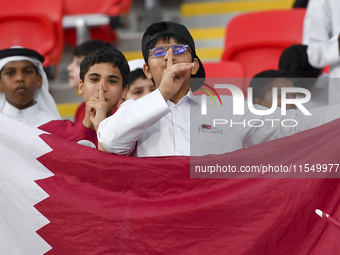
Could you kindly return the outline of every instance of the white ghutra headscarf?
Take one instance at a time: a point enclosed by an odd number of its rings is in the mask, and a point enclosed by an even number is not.
[[[11,56],[0,59],[0,70],[2,70],[5,65],[10,62],[15,61],[20,61],[25,60],[29,61],[37,67],[39,73],[42,77],[42,84],[41,88],[36,91],[34,98],[38,105],[40,110],[48,114],[53,116],[57,119],[61,118],[59,113],[55,102],[52,96],[49,92],[49,85],[47,77],[45,72],[43,69],[42,62],[35,58],[26,56]],[[6,102],[5,94],[0,92],[0,112],[2,112]]]
[[[144,59],[134,59],[129,61],[128,60],[129,69],[130,67],[130,72],[135,71],[135,70],[141,68],[139,69],[143,69],[144,63],[145,63]]]

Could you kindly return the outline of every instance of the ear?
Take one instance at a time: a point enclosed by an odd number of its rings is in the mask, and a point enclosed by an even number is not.
[[[152,74],[150,69],[146,63],[144,63],[143,67],[143,71],[146,76],[148,79],[152,79]]]
[[[2,84],[1,75],[0,73],[0,93],[3,93],[4,91]]]
[[[41,89],[42,85],[42,77],[39,73],[37,76],[37,89]]]
[[[253,102],[255,104],[262,105],[263,107],[263,103],[261,99],[259,98],[255,98]]]
[[[84,92],[84,84],[80,79],[78,87],[78,92],[81,96]]]
[[[197,58],[194,58],[193,64],[194,63],[195,64],[194,68],[191,69],[191,75],[195,75],[197,72],[200,66],[199,62]]]
[[[126,100],[126,96],[129,88],[128,89],[128,85],[126,85],[123,89],[121,96],[122,99],[125,100]]]

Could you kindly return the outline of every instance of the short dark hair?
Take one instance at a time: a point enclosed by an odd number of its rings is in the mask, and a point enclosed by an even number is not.
[[[146,79],[147,79],[146,75],[144,74],[143,69],[139,68],[135,69],[134,71],[130,72],[128,80],[128,86],[130,89],[130,85],[139,78]]]
[[[84,83],[84,78],[86,73],[87,73],[91,66],[101,63],[109,63],[117,67],[120,71],[123,78],[123,88],[127,85],[128,81],[128,77],[130,72],[130,69],[127,61],[124,55],[119,50],[112,48],[102,48],[92,52],[84,58],[80,65],[80,78]]]
[[[301,45],[292,45],[285,49],[281,55],[279,62],[279,69],[288,72],[294,78],[316,78],[320,75],[321,69],[311,66],[308,60],[307,49],[307,45]]]
[[[303,79],[296,79],[296,86],[301,87],[308,89],[314,85],[316,81],[315,78],[318,78],[322,69],[311,66],[308,60],[307,49],[307,45],[297,44],[298,45],[293,45],[285,49],[282,54],[279,61],[279,69],[287,72],[294,78],[305,78]],[[314,78],[312,79],[305,79],[307,78]]]
[[[272,89],[272,85],[273,81],[279,78],[284,78],[291,81],[294,85],[292,78],[290,74],[284,71],[280,70],[269,70],[258,73],[254,76],[251,81],[249,87],[253,87],[253,97],[252,99],[254,102],[255,98],[264,99],[266,93]]]
[[[81,44],[75,47],[74,52],[74,56],[80,57],[84,56],[84,57],[88,55],[91,52],[98,49],[107,47],[110,48],[114,48],[114,46],[108,42],[106,42],[96,39],[92,39],[94,40],[91,40],[84,42]]]

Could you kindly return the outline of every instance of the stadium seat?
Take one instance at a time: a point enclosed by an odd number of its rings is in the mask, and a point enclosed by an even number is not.
[[[234,85],[240,88],[243,92],[246,97],[247,93],[247,89],[245,79],[245,72],[243,67],[240,63],[232,61],[223,61],[221,62],[204,62],[203,65],[205,70],[206,76],[206,83],[214,87],[215,83],[221,84],[221,82]],[[231,95],[230,90],[221,88],[216,89],[219,95]],[[197,90],[192,94],[198,95],[205,94],[204,90]]]
[[[271,60],[270,60],[264,64],[261,71],[272,70],[278,70],[279,68],[279,57],[278,59],[276,58]]]
[[[222,56],[222,61],[237,61],[243,65],[246,73],[246,77],[251,78],[256,74],[265,70],[269,66],[278,61],[280,56],[285,48],[293,44],[302,44],[303,21],[306,10],[305,8],[293,8],[295,9],[266,11],[242,14],[233,18],[227,25],[224,48],[224,52]]]
[[[109,24],[92,27],[89,30],[89,39],[98,39],[109,42],[113,43],[117,40],[117,36],[115,28],[124,26],[126,22],[126,17],[129,13],[132,2],[132,0],[98,0],[94,1],[90,0],[64,0],[64,15],[68,16],[73,15],[79,16],[80,15],[101,14],[108,15],[110,19]],[[64,29],[65,42],[73,46],[77,44],[76,31],[75,29]]]
[[[49,79],[53,79],[55,77],[56,71],[59,65],[63,50],[63,31],[61,23],[62,13],[62,0],[51,0],[47,1],[43,0],[32,0],[28,1],[20,0],[14,0],[12,1],[0,1],[0,33],[2,36],[0,42],[0,49],[8,48],[14,46],[21,46],[33,49],[37,51],[45,57],[43,65]]]

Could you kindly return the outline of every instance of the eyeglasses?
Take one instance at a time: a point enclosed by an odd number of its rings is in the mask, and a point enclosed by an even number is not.
[[[189,46],[187,45],[172,45],[170,46],[165,46],[154,48],[149,50],[154,58],[161,57],[165,56],[168,49],[170,48],[172,49],[174,54],[178,55],[181,54],[185,54],[186,52],[186,48],[188,48],[191,53],[191,50]]]

